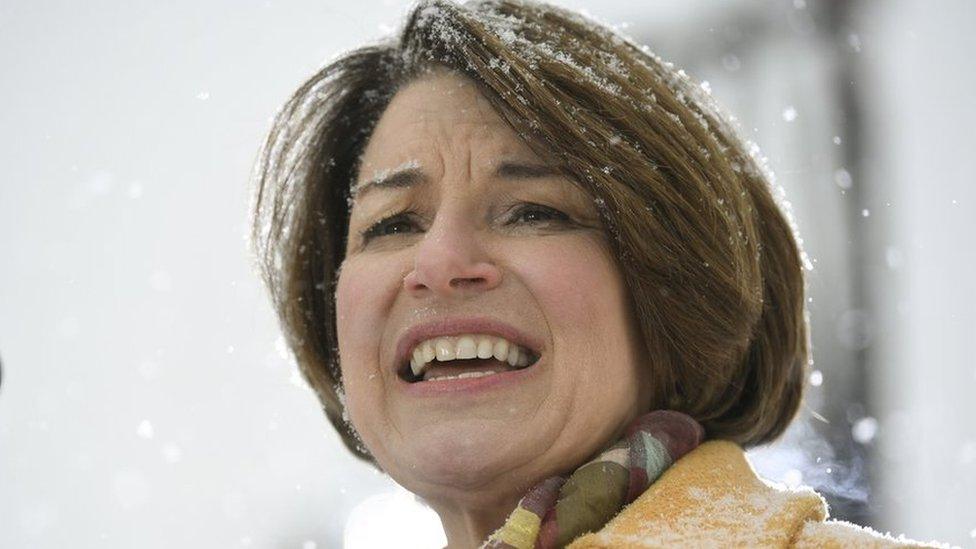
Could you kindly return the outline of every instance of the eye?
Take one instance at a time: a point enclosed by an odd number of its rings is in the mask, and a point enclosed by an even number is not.
[[[540,224],[558,222],[565,222],[569,221],[569,216],[562,212],[556,209],[532,203],[525,203],[516,207],[509,222],[509,224],[524,220],[529,224]]]
[[[510,219],[505,223],[509,225],[521,223],[532,225],[538,225],[554,223],[565,223],[571,221],[568,215],[556,209],[532,203],[522,203],[515,207]],[[403,211],[384,218],[359,233],[364,244],[376,238],[410,233],[416,225],[411,218],[413,211]]]
[[[361,232],[361,237],[364,242],[368,242],[374,238],[378,237],[404,233],[410,231],[409,226],[414,223],[409,219],[411,212],[404,211],[387,217],[377,222]]]

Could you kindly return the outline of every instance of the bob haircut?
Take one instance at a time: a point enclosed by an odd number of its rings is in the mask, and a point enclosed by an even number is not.
[[[769,442],[782,434],[800,407],[809,347],[804,298],[803,260],[789,215],[780,210],[770,189],[772,178],[755,146],[742,140],[706,92],[679,70],[617,32],[569,11],[544,4],[507,0],[476,1],[461,5],[433,0],[414,6],[397,38],[343,54],[306,81],[278,112],[257,164],[252,241],[284,333],[302,372],[349,449],[364,460],[373,461],[345,416],[338,350],[334,291],[344,256],[350,206],[350,186],[357,180],[360,156],[380,116],[398,89],[433,69],[445,69],[472,79],[497,111],[542,158],[549,159],[594,200],[608,234],[609,245],[626,282],[652,370],[653,390],[646,409],[669,408],[691,415],[705,427],[707,437],[732,440],[746,447]]]

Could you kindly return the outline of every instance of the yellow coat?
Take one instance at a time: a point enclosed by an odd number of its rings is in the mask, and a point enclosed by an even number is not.
[[[791,490],[770,485],[756,475],[740,446],[732,442],[715,440],[706,442],[673,464],[643,495],[626,507],[600,531],[583,536],[569,545],[569,549],[613,548],[714,547],[785,548],[828,548],[949,547],[938,543],[923,544],[903,537],[897,539],[844,521],[827,520],[828,512],[825,500],[810,488]]]

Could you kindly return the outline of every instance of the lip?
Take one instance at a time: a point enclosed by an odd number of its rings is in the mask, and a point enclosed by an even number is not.
[[[441,336],[453,336],[471,333],[485,334],[501,337],[524,348],[530,349],[539,356],[543,351],[540,341],[509,324],[498,320],[486,317],[453,317],[435,320],[410,327],[400,338],[397,344],[393,368],[398,371],[402,365],[409,363],[410,358],[409,354],[416,345],[425,340]]]
[[[521,384],[535,378],[539,374],[540,370],[538,362],[542,362],[545,358],[541,358],[535,365],[517,370],[503,372],[483,377],[412,383],[397,378],[397,384],[404,393],[412,397],[431,398],[441,397],[446,398],[453,398],[462,397],[466,399],[476,398],[492,391]]]

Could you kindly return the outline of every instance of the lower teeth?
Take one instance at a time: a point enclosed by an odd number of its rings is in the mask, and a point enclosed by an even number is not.
[[[494,374],[498,372],[484,371],[476,371],[474,372],[466,372],[459,374],[455,376],[447,376],[432,378],[426,381],[437,381],[454,380],[468,378],[473,378],[482,377]]]

